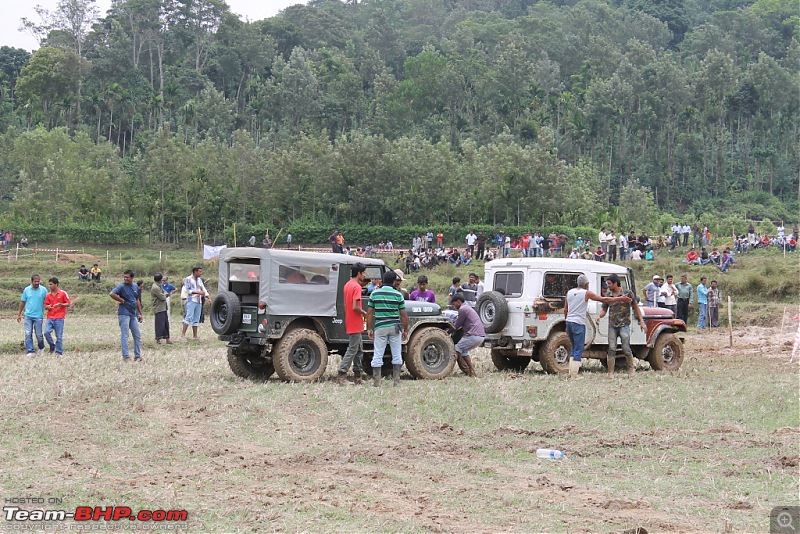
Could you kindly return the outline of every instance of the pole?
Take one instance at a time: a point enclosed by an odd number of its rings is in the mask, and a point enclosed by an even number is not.
[[[238,246],[237,245],[237,240],[236,227],[236,223],[233,224],[233,229],[234,247]]]
[[[274,247],[278,240],[283,230],[283,228],[281,228],[275,238],[272,242],[270,246],[270,248],[274,248]]]
[[[110,262],[109,261],[109,250],[107,250],[107,256],[106,265],[108,266]]]
[[[732,349],[733,343],[732,320],[732,310],[731,297],[729,296],[727,297],[728,307],[728,311],[729,333],[729,348],[730,346]]]
[[[198,250],[202,251],[203,244],[202,233],[201,229],[202,228],[198,227]]]
[[[55,255],[55,259],[56,263],[58,262],[59,252],[58,246],[57,248],[56,246]]]
[[[159,251],[159,261],[162,262],[162,251]]]
[[[782,334],[784,329],[785,323],[786,314],[787,310],[787,306],[785,306],[783,311],[781,327],[780,332],[780,334]]]

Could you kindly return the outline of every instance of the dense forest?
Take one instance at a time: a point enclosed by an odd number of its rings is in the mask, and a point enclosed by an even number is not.
[[[795,221],[800,213],[800,0],[551,0],[313,0],[257,22],[242,20],[221,0],[114,0],[107,14],[99,14],[93,0],[60,0],[56,9],[21,23],[42,40],[36,52],[0,46],[0,223],[138,228],[153,240],[176,240],[199,228],[214,235],[235,222],[277,227],[305,222],[396,226],[405,224],[580,225],[624,224],[657,231],[672,218],[707,224],[749,218]]]

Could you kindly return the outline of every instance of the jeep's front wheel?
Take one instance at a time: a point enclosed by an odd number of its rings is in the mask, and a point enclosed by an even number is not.
[[[273,351],[273,363],[277,374],[283,380],[291,382],[309,382],[319,379],[326,370],[328,361],[328,351],[324,341],[315,331],[304,328],[298,328],[288,332],[277,342]]]
[[[244,378],[258,380],[266,380],[275,373],[275,369],[273,365],[261,356],[261,352],[258,347],[248,347],[228,347],[228,351],[227,356],[229,365],[233,373],[238,376]]]
[[[212,302],[210,310],[210,321],[214,332],[220,335],[226,335],[231,334],[237,331],[241,323],[241,305],[237,295],[228,291],[220,291],[216,296]]]
[[[539,352],[539,361],[546,373],[555,374],[563,374],[569,371],[570,354],[572,347],[569,337],[565,332],[553,332],[549,337]]]
[[[676,371],[681,367],[684,357],[684,348],[680,339],[673,333],[663,333],[660,334],[651,350],[647,359],[653,369],[657,371],[667,370],[668,371]]]
[[[410,373],[416,378],[434,380],[443,379],[451,374],[455,363],[454,355],[455,351],[451,338],[442,329],[435,327],[429,327],[415,332],[407,345],[407,352],[405,362]]]
[[[511,371],[521,373],[527,368],[531,361],[531,357],[519,357],[511,355],[505,350],[495,348],[491,350],[491,358],[495,368],[499,371]]]

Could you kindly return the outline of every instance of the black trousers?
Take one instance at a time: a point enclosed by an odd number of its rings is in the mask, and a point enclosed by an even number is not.
[[[686,298],[677,298],[677,318],[684,321],[684,322],[688,322],[689,308],[689,303],[690,299]]]
[[[170,339],[169,326],[169,320],[167,311],[163,311],[155,313],[155,336],[156,340],[166,339]]]
[[[477,247],[477,252],[476,259],[482,259],[484,258],[485,250],[485,244],[478,244]]]

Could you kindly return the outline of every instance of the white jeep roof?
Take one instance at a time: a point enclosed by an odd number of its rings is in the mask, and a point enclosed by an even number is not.
[[[610,274],[614,273],[621,274],[627,274],[627,268],[610,262],[600,262],[592,260],[561,258],[499,258],[485,264],[484,268],[486,273],[500,269],[519,269],[581,271],[589,273]]]

